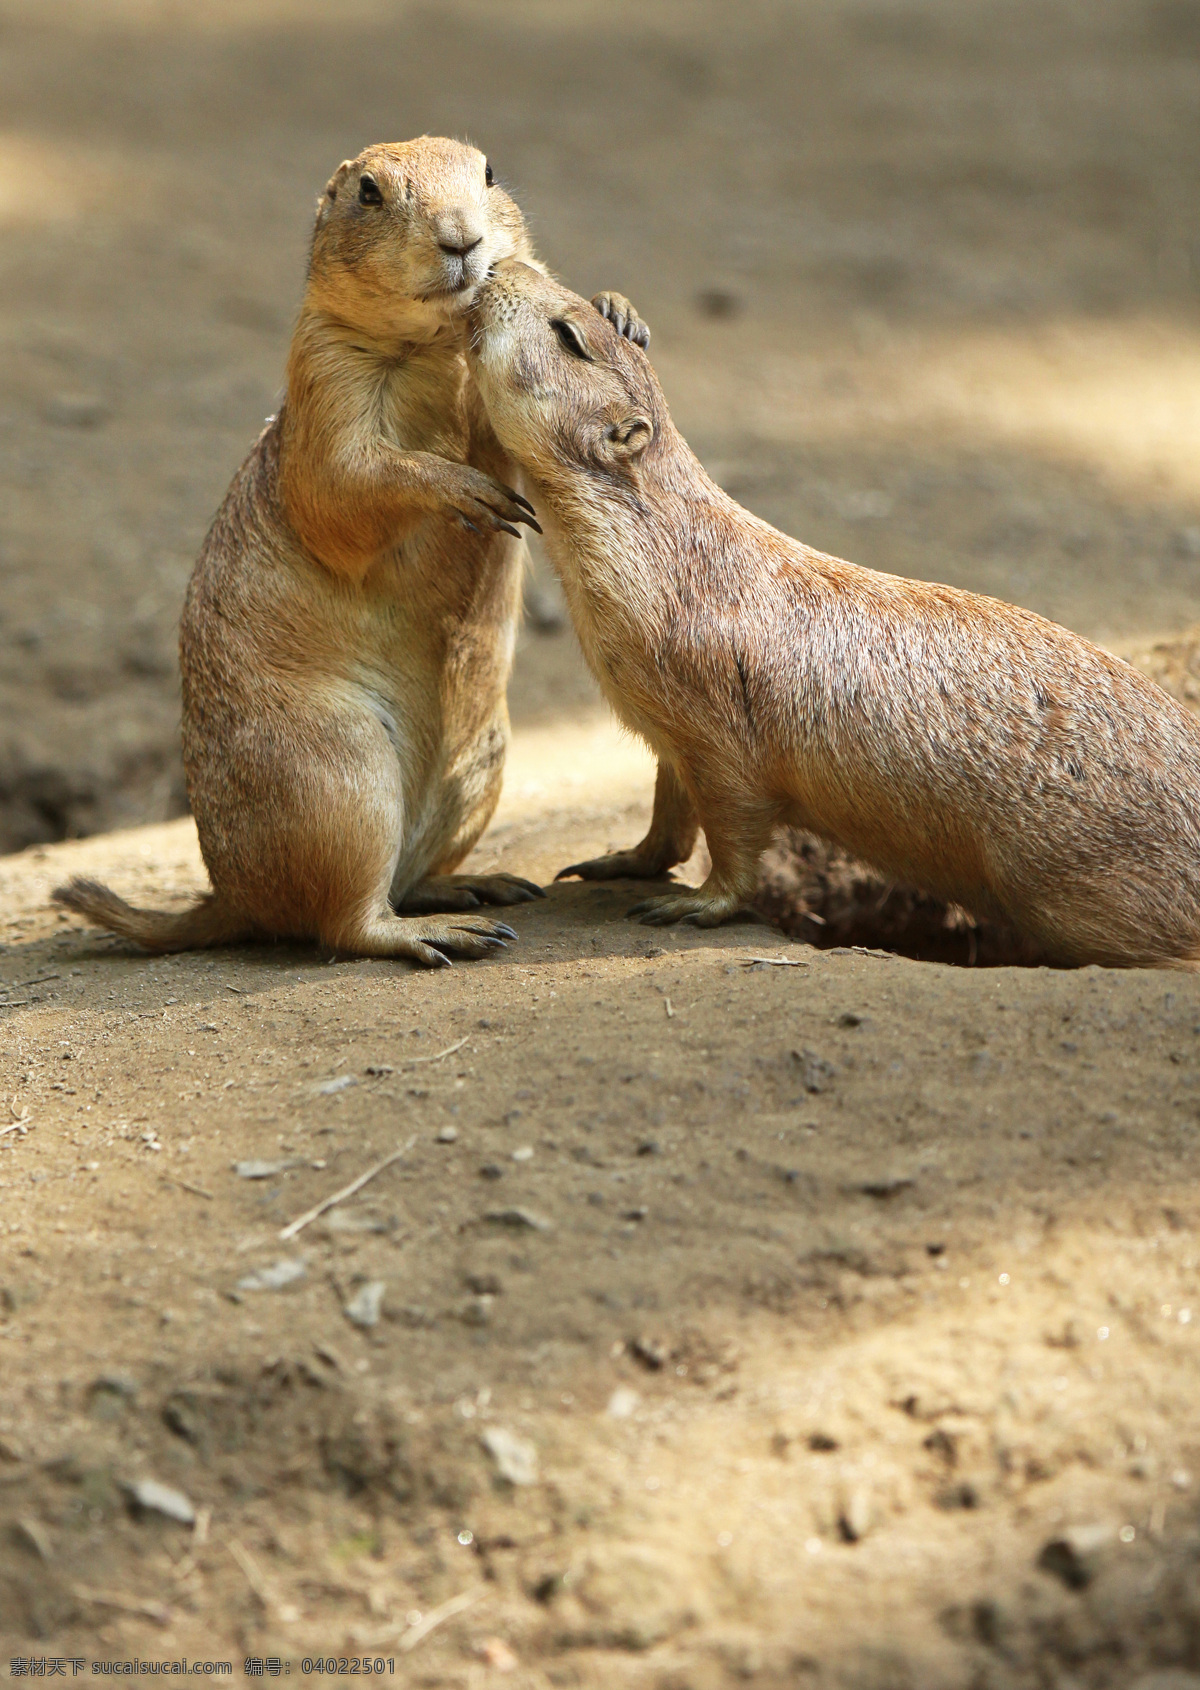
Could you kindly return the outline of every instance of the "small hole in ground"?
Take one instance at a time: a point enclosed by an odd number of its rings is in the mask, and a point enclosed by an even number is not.
[[[922,960],[971,967],[1038,965],[1045,961],[1030,941],[1000,923],[978,920],[959,907],[889,879],[835,846],[799,830],[787,829],[764,856],[755,906],[759,913],[788,934],[826,950],[842,946],[864,946]]]

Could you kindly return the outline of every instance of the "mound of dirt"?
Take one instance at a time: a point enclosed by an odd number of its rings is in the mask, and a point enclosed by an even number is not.
[[[799,830],[786,830],[764,857],[756,906],[758,913],[788,934],[824,950],[848,946],[870,947],[921,960],[968,966],[1033,966],[1042,960],[1033,944],[1002,923],[978,920],[968,911],[885,876],[820,838]]]

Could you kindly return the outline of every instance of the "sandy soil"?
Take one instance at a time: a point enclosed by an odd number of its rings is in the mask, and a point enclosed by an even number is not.
[[[956,1690],[1196,1690],[1200,1685],[1200,1448],[1196,1354],[1200,1309],[1200,998],[1188,977],[943,966],[866,948],[817,951],[761,925],[665,935],[624,920],[635,889],[561,886],[514,917],[521,941],[500,959],[431,976],[282,948],[147,961],[47,910],[49,887],[83,868],[145,902],[168,902],[203,884],[193,829],[179,811],[173,630],[192,553],[279,380],[313,194],[339,159],[375,137],[471,132],[529,208],[545,255],[579,288],[623,287],[653,323],[655,358],[679,420],[716,474],[753,509],[832,552],[1017,598],[1143,660],[1184,697],[1199,683],[1187,627],[1200,619],[1200,323],[1197,303],[1200,11],[1186,0],[884,4],[373,3],[0,0],[0,442],[0,828],[0,1063],[0,1658],[220,1659],[378,1656],[401,1684]],[[563,863],[638,835],[650,793],[649,762],[604,717],[568,634],[523,636],[511,701],[517,732],[502,807],[477,860],[547,881]],[[361,1191],[284,1239],[286,1225],[398,1151]]]

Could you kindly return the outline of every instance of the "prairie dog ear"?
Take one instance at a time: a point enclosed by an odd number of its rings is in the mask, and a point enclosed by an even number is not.
[[[352,169],[354,161],[349,159],[343,161],[330,179],[318,201],[318,212],[326,208],[328,204],[336,200],[339,188],[347,174]]]
[[[653,438],[653,426],[650,419],[639,413],[611,425],[605,432],[605,440],[610,457],[632,461],[641,455]]]

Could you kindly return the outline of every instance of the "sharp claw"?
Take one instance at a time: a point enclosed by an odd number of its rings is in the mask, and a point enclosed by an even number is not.
[[[542,536],[543,529],[534,516],[525,516],[518,519],[525,522],[533,531]]]
[[[518,940],[518,934],[506,924],[502,923],[496,923],[495,928],[497,933],[502,935],[506,939]]]
[[[567,878],[574,877],[578,877],[583,878],[583,871],[584,865],[580,864],[567,867],[558,872],[554,877],[555,882],[561,881]]]
[[[479,503],[488,513],[495,525],[520,538],[516,529],[509,525],[502,512],[492,504],[480,497],[475,496],[475,502]],[[514,514],[514,521],[526,523],[540,534],[542,530],[533,516],[524,514]],[[526,501],[520,500],[520,505],[532,511],[532,507],[528,507]]]
[[[496,518],[496,528],[507,533],[513,537],[520,539],[521,537],[518,529],[504,519]]]
[[[478,534],[482,532],[475,523],[473,523],[464,513],[459,512],[458,515],[460,521],[463,526],[470,531]]]
[[[513,502],[517,504],[531,515],[535,515],[535,507],[525,498],[513,489],[505,488],[504,490]]]

